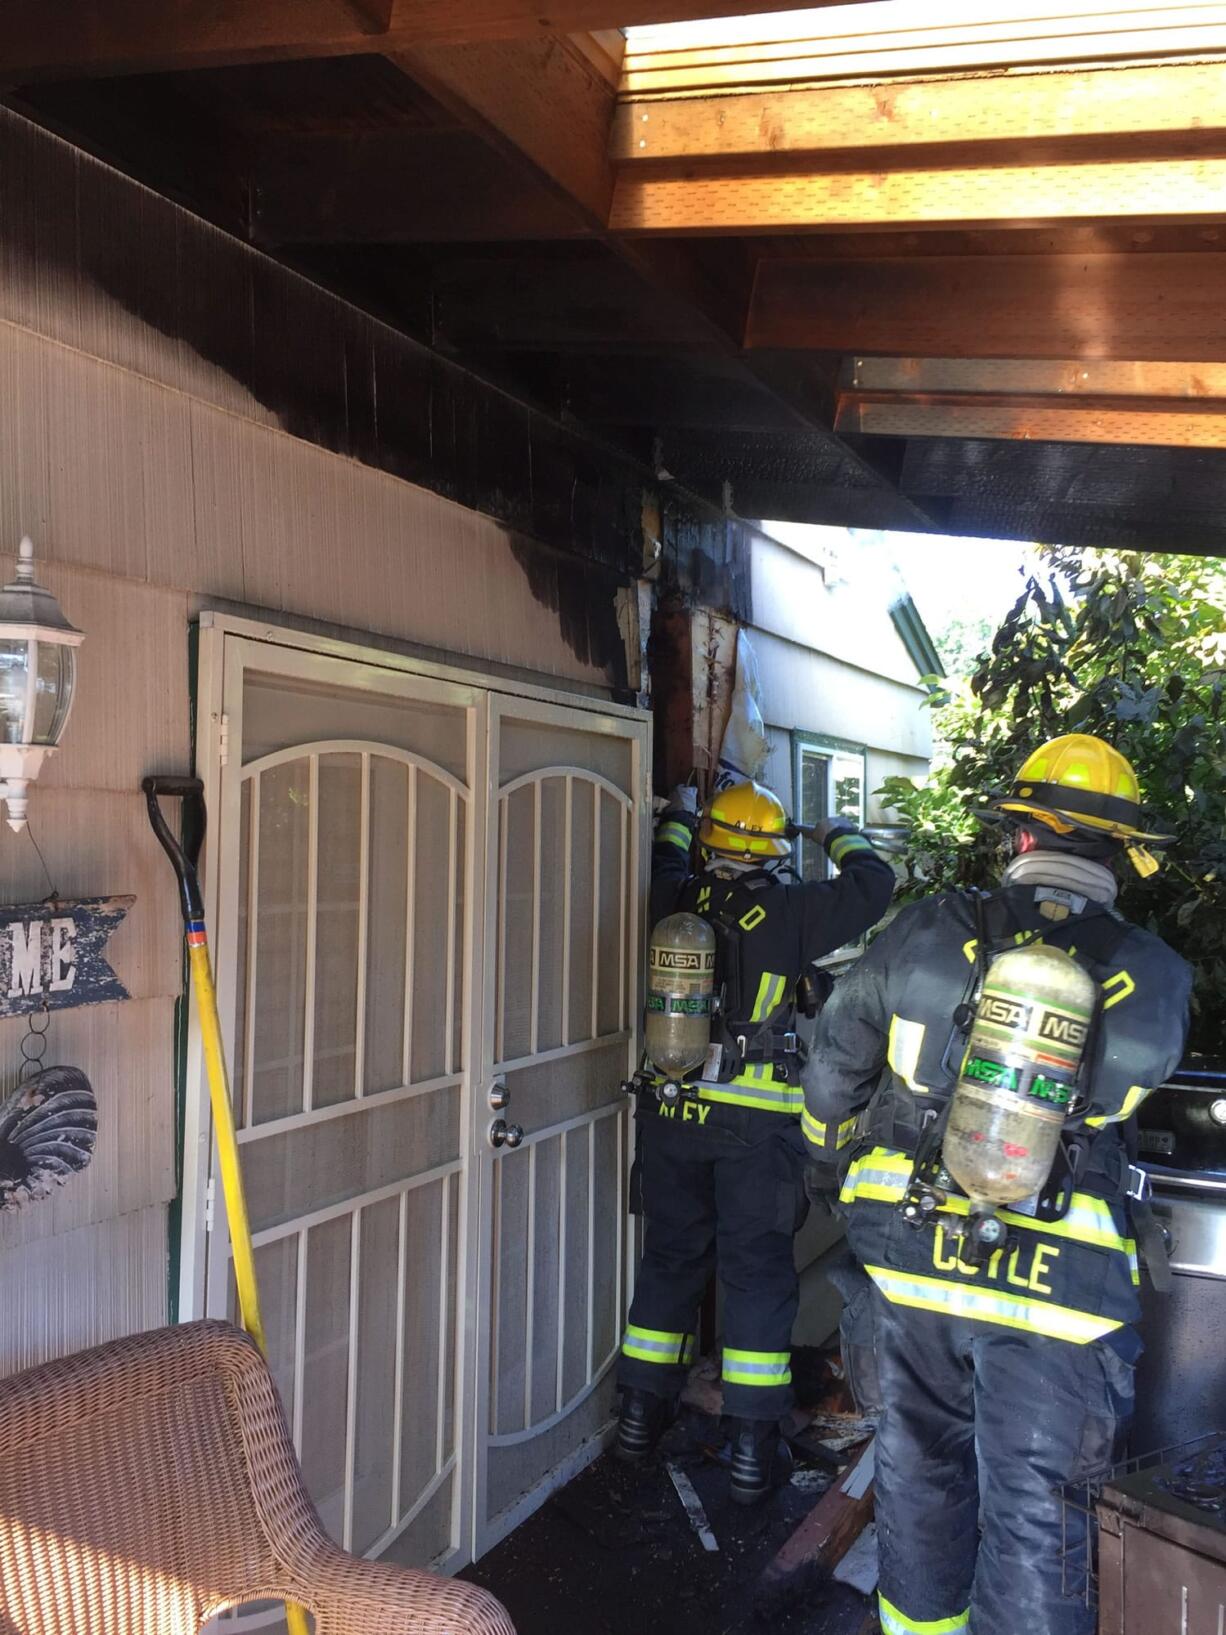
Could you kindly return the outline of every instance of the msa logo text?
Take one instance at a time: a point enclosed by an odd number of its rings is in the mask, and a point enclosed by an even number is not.
[[[1050,1012],[1043,1015],[1039,1029],[1039,1034],[1041,1038],[1079,1048],[1085,1044],[1088,1031],[1086,1024],[1074,1018]]]
[[[989,994],[985,996],[981,1003],[979,1013],[982,1019],[1013,1029],[1023,1029],[1028,1026],[1030,1013],[1027,1006],[1018,1002],[997,997]]]
[[[696,952],[665,950],[657,950],[652,953],[651,963],[655,967],[662,970],[696,972],[713,968],[713,956],[704,956]]]

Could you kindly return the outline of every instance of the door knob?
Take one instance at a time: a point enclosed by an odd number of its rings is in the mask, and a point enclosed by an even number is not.
[[[488,1094],[489,1105],[493,1111],[501,1111],[509,1105],[510,1093],[504,1077],[498,1077],[492,1081]]]
[[[523,1142],[524,1134],[522,1127],[516,1124],[509,1124],[500,1117],[491,1123],[488,1134],[490,1145],[496,1148],[506,1147],[513,1150]]]

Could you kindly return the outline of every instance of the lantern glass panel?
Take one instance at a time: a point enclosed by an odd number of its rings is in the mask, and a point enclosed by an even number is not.
[[[40,641],[37,645],[37,675],[33,743],[51,745],[57,744],[65,725],[72,700],[75,675],[75,649],[65,644]]]
[[[19,744],[30,741],[25,737],[30,648],[31,644],[25,638],[2,638],[0,642],[0,742],[7,744]]]

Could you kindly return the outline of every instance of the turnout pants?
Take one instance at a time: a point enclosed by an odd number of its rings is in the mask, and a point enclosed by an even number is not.
[[[876,1495],[880,1556],[880,1610],[883,1635],[1083,1635],[1096,1629],[1096,1614],[1087,1604],[1088,1518],[1063,1504],[1058,1488],[1111,1463],[1133,1408],[1132,1369],[1103,1341],[1080,1344],[890,1304],[874,1289],[874,1323],[883,1413],[877,1434]]]
[[[656,1104],[645,1100],[639,1115],[639,1179],[645,1223],[644,1253],[619,1365],[619,1384],[671,1397],[679,1391],[691,1362],[699,1307],[713,1267],[717,1267],[724,1296],[723,1392],[725,1413],[738,1418],[775,1421],[791,1407],[790,1343],[799,1294],[792,1242],[807,1209],[803,1188],[804,1144],[797,1121],[785,1115],[693,1105],[662,1116]]]

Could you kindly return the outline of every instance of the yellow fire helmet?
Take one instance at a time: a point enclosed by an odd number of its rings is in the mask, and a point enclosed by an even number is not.
[[[784,858],[791,854],[791,843],[787,836],[788,819],[782,804],[772,792],[755,782],[743,782],[718,792],[706,807],[699,831],[700,843],[710,851],[736,858]]]
[[[1021,767],[1008,794],[996,797],[988,804],[996,810],[1031,817],[1061,835],[1105,835],[1122,841],[1137,872],[1144,877],[1154,874],[1159,864],[1143,843],[1159,846],[1169,845],[1174,836],[1146,832],[1140,828],[1140,789],[1136,773],[1128,760],[1104,740],[1084,733],[1059,736],[1034,751]]]

